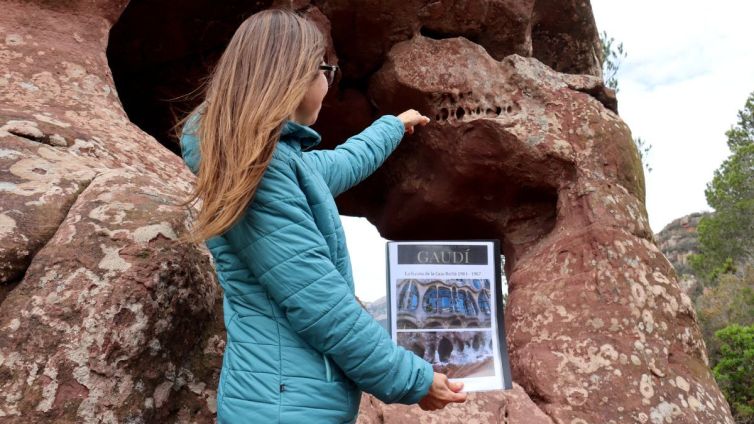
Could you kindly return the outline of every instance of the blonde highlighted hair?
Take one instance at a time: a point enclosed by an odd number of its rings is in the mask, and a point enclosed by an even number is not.
[[[252,198],[271,159],[284,122],[292,117],[319,71],[319,67],[326,53],[326,40],[315,24],[289,10],[271,9],[253,14],[239,26],[212,72],[205,89],[205,101],[176,125],[180,128],[188,121],[199,141],[200,158],[195,187],[190,197],[182,206],[201,198],[202,205],[190,234],[180,237],[183,242],[196,243],[224,233],[241,217]]]

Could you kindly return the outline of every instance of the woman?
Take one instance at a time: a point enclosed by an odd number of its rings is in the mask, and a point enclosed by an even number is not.
[[[215,262],[217,276],[224,289],[224,313],[227,338],[217,397],[219,423],[354,423],[362,389],[387,403],[419,404],[425,410],[441,409],[449,402],[465,402],[461,384],[451,384],[445,375],[434,373],[429,363],[393,343],[386,331],[356,302],[348,252],[334,197],[366,178],[379,167],[398,144],[405,131],[412,133],[415,125],[425,125],[429,119],[410,109],[397,117],[387,114],[334,150],[307,151],[321,141],[319,135],[307,126],[316,122],[322,101],[333,78],[334,67],[324,64],[325,41],[315,25],[290,11],[268,10],[253,15],[241,24],[218,63],[207,86],[206,100],[185,122],[181,139],[182,154],[189,168],[197,175],[196,188],[189,202],[201,197],[202,206],[189,241],[206,241]]]

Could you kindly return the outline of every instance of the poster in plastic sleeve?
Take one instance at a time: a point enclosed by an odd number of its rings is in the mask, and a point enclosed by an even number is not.
[[[503,312],[503,284],[499,240],[470,240],[466,241],[404,241],[387,243],[387,287],[388,329],[395,342],[430,362],[436,372],[444,373],[453,381],[463,381],[465,392],[510,389],[512,384],[505,336]]]

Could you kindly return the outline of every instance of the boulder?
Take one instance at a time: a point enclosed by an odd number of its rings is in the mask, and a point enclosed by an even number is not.
[[[380,115],[414,107],[434,119],[405,140],[376,174],[337,200],[343,213],[367,217],[388,239],[500,238],[503,244],[510,290],[505,319],[515,384],[512,391],[475,393],[462,405],[450,405],[444,411],[424,412],[416,406],[385,405],[365,394],[359,422],[621,423],[626,422],[732,423],[728,407],[711,376],[692,305],[679,288],[671,266],[653,242],[646,216],[642,167],[629,130],[617,114],[616,96],[601,83],[596,27],[589,4],[538,0],[424,1],[275,0],[252,3],[173,0],[0,1],[0,274],[0,415],[4,422],[214,422],[217,381],[224,347],[221,293],[207,249],[176,243],[196,214],[198,205],[179,206],[189,194],[194,177],[183,164],[169,135],[174,119],[199,100],[173,100],[196,86],[243,17],[268,6],[289,6],[308,15],[332,38],[331,55],[344,69],[324,106],[318,128],[330,148]]]
[[[153,422],[210,422],[214,421],[216,390],[224,345],[221,295],[207,250],[182,246],[175,242],[197,212],[196,208],[177,206],[187,195],[193,176],[179,158],[130,121],[120,103],[105,54],[109,30],[128,2],[99,0],[58,2],[0,2],[0,165],[0,398],[0,420],[10,423]]]

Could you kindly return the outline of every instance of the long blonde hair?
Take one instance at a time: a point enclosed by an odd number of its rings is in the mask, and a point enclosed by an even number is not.
[[[253,14],[239,26],[208,80],[204,102],[176,125],[181,126],[198,113],[196,136],[199,140],[200,159],[194,192],[182,207],[200,198],[203,202],[190,234],[180,237],[183,242],[196,243],[224,233],[241,217],[252,198],[271,159],[285,119],[290,119],[318,74],[326,49],[325,39],[315,24],[290,11],[278,9],[270,9]]]

